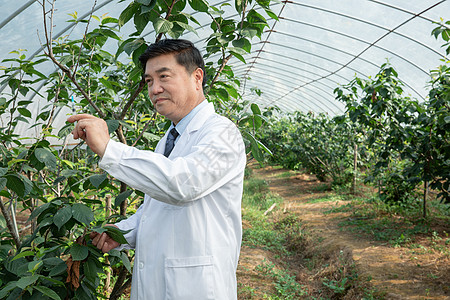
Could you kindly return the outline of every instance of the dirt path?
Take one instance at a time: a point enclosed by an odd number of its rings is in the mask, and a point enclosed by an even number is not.
[[[450,260],[448,256],[424,247],[418,251],[410,248],[402,247],[395,248],[385,242],[373,241],[340,228],[339,223],[350,218],[349,213],[337,213],[323,214],[326,210],[346,204],[346,201],[311,202],[311,200],[329,196],[331,192],[327,191],[322,191],[323,183],[318,182],[314,177],[306,175],[298,175],[286,176],[286,170],[265,167],[260,169],[254,169],[254,175],[266,179],[271,190],[284,198],[283,210],[296,214],[309,230],[311,234],[319,240],[323,249],[347,252],[355,262],[359,278],[370,280],[370,284],[383,294],[385,299],[450,299]],[[254,263],[265,256],[264,251],[243,248],[241,257],[243,261]],[[431,240],[424,237],[425,244]],[[446,228],[449,233],[450,224]],[[240,268],[239,272],[245,272]]]

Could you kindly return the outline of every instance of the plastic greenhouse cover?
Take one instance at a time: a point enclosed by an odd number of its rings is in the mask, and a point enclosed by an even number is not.
[[[336,1],[289,0],[275,3],[271,6],[279,21],[271,20],[261,40],[254,38],[251,53],[245,56],[247,65],[232,57],[229,63],[242,80],[241,87],[244,100],[256,103],[263,107],[278,106],[283,112],[302,111],[324,112],[332,115],[343,114],[344,105],[336,101],[333,91],[338,85],[347,83],[356,76],[366,78],[376,75],[381,65],[389,61],[397,71],[406,88],[406,92],[416,99],[426,99],[430,71],[442,63],[440,59],[446,59],[442,40],[436,40],[430,33],[438,25],[431,23],[450,19],[450,1],[412,0],[406,1],[346,0]],[[28,58],[42,53],[41,43],[43,39],[42,6],[35,0],[0,0],[0,38],[3,42],[0,46],[0,60],[12,57],[11,51],[24,48]],[[70,13],[77,12],[79,17],[88,18],[94,4],[95,16],[106,14],[117,18],[121,11],[132,1],[104,0],[83,0],[77,1],[57,0],[54,24],[54,34],[61,36],[70,34],[71,38],[81,37],[86,29],[84,24],[75,25],[67,22]],[[204,50],[207,38],[211,32],[209,28],[210,20],[195,16],[203,26],[195,26],[198,34],[188,33],[182,37],[192,40],[200,50]],[[28,109],[36,114],[45,104],[45,100],[36,93],[24,100],[33,100]],[[29,130],[30,124],[20,124],[16,130],[27,136],[38,134],[37,129]],[[64,109],[59,112],[55,127],[62,126],[71,109]],[[156,39],[150,23],[142,35],[148,43]],[[121,31],[124,37],[134,31],[130,21]],[[236,14],[227,6],[223,6],[229,16]],[[56,69],[50,62],[46,67],[49,73]],[[230,1],[210,1],[211,4],[223,4]],[[8,87],[0,85],[0,93]],[[256,93],[254,89],[259,89],[262,94]]]

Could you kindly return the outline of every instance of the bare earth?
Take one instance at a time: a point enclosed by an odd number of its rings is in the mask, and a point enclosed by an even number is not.
[[[314,176],[293,174],[291,177],[279,176],[287,170],[273,168],[269,166],[262,168],[254,168],[253,174],[267,180],[271,190],[284,198],[282,211],[294,213],[299,217],[310,233],[321,244],[319,249],[316,244],[313,248],[304,251],[323,251],[322,256],[328,256],[332,260],[337,260],[337,256],[333,253],[342,253],[355,264],[359,279],[367,279],[368,285],[378,291],[379,299],[434,299],[438,300],[450,299],[450,259],[448,254],[433,250],[426,246],[431,243],[430,237],[423,237],[418,243],[425,246],[423,251],[406,247],[394,247],[386,242],[376,241],[361,237],[338,226],[339,222],[350,218],[350,213],[339,213],[323,214],[326,210],[348,203],[344,201],[334,201],[314,203],[306,203],[313,199],[322,198],[331,192],[322,192],[317,187],[323,184],[316,180]],[[270,281],[259,275],[254,268],[265,259],[276,260],[271,253],[258,249],[243,247],[241,251],[240,264],[238,268],[238,282],[242,285],[251,286],[257,291],[269,285]],[[300,259],[296,266],[296,261],[291,262],[291,267],[297,272],[296,279],[300,284],[304,285],[309,292],[318,288],[317,283],[310,283],[322,277],[327,272],[326,268],[306,269]],[[435,229],[442,236],[450,232],[450,224],[442,224]],[[342,299],[361,299],[361,295],[354,295],[350,292]],[[239,295],[239,299],[259,299],[257,293],[250,298],[248,294]]]

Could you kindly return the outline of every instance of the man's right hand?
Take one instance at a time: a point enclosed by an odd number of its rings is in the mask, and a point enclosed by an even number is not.
[[[90,233],[90,237],[94,246],[95,246],[99,249],[104,253],[106,253],[120,245],[117,241],[113,240],[106,232],[104,232],[100,234],[94,231]],[[112,226],[117,228],[117,226],[110,224],[106,226]]]
[[[77,122],[73,131],[72,132],[74,139],[83,139],[91,149],[102,158],[110,138],[107,124],[104,120],[88,114],[79,114],[70,116],[67,120],[68,122],[73,123]]]

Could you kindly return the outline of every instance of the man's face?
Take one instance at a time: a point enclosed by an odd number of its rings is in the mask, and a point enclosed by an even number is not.
[[[166,54],[147,60],[144,77],[148,86],[148,92],[152,102],[157,112],[166,117],[176,124],[194,108],[199,102],[199,91],[202,87],[203,71],[198,68],[190,75],[185,67],[177,63],[174,54]]]

